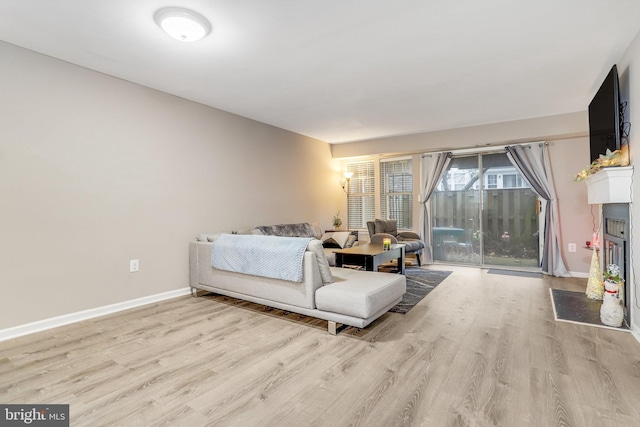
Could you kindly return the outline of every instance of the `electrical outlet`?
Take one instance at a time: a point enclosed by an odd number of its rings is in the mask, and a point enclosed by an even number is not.
[[[568,246],[568,251],[571,252],[576,252],[576,244],[574,243],[569,243]]]
[[[130,272],[138,272],[139,270],[139,260],[137,259],[133,260],[130,260]]]

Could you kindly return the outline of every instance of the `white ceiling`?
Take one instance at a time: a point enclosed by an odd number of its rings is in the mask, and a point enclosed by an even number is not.
[[[640,0],[323,0],[144,0],[0,0],[0,40],[149,87],[328,142],[337,143],[583,111],[612,65],[618,61],[640,28]],[[165,6],[185,6],[209,18],[214,31],[200,42],[185,43],[169,38],[154,22],[153,13]]]

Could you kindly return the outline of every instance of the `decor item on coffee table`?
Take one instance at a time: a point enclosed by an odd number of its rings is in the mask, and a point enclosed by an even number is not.
[[[425,248],[425,244],[416,233],[408,231],[402,232],[398,232],[396,220],[387,220],[375,219],[375,221],[368,221],[367,226],[371,243],[378,243],[382,244],[384,238],[390,238],[392,245],[400,243],[405,245],[405,254],[408,255],[412,254],[415,255],[419,266],[421,265],[421,261],[420,256]]]

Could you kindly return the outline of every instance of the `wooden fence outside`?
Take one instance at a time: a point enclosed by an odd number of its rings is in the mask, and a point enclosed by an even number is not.
[[[538,220],[536,210],[537,195],[529,188],[521,189],[484,190],[483,235],[485,250],[497,252],[505,250],[505,241],[509,241],[512,246],[516,245],[522,247],[522,252],[537,251],[538,239]],[[433,227],[448,227],[465,229],[465,240],[477,245],[479,230],[479,192],[475,190],[464,191],[436,191],[432,198]]]

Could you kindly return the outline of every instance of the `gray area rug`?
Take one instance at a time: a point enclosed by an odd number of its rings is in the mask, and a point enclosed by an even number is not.
[[[607,326],[601,323],[600,318],[600,309],[603,302],[587,298],[584,292],[571,291],[555,289],[550,289],[556,320],[589,325],[618,330],[628,330],[628,326],[624,325],[618,328]]]
[[[401,302],[389,310],[391,312],[402,313],[406,313],[420,301],[446,278],[453,272],[445,271],[424,269],[416,267],[409,267],[405,271],[407,291]]]
[[[540,278],[543,276],[542,273],[534,272],[523,271],[511,270],[491,268],[486,272],[489,274],[497,274],[524,277]]]

